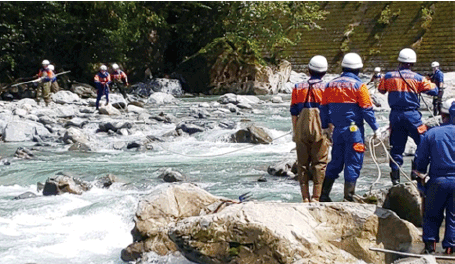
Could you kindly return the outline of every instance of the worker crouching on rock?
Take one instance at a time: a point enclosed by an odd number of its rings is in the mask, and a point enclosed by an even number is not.
[[[324,91],[321,108],[321,119],[323,132],[330,137],[332,132],[329,123],[334,125],[332,140],[333,144],[330,164],[328,164],[320,198],[320,202],[331,202],[329,195],[335,180],[339,177],[339,173],[344,169],[344,177],[345,181],[344,190],[344,199],[348,201],[353,201],[355,192],[356,183],[362,167],[365,149],[364,138],[364,119],[375,132],[375,139],[378,135],[378,128],[370,96],[366,84],[361,81],[358,75],[363,66],[362,60],[358,54],[354,53],[347,53],[342,60],[342,65],[343,73],[339,77],[334,79],[328,83]]]
[[[426,173],[429,164],[429,179],[426,184],[422,178],[418,178],[420,186],[425,185],[424,192],[425,196],[423,218],[423,240],[425,244],[425,253],[429,254],[435,252],[436,244],[439,240],[439,229],[444,218],[444,209],[446,214],[444,239],[442,242],[442,246],[447,254],[453,254],[455,247],[455,121],[455,99],[449,99],[442,104],[441,112],[443,123],[440,127],[436,127],[429,130],[422,139],[417,149],[415,163],[417,171],[421,174]]]
[[[296,84],[293,90],[290,111],[292,116],[293,132],[293,139],[296,144],[298,167],[298,177],[300,185],[303,202],[319,202],[324,178],[328,160],[328,150],[329,146],[328,139],[322,132],[320,114],[319,108],[322,101],[323,92],[326,84],[321,80],[327,71],[328,65],[326,58],[322,56],[318,55],[311,59],[308,66],[309,68],[310,79],[306,82]],[[309,179],[313,179],[313,194],[310,199],[309,184]]]

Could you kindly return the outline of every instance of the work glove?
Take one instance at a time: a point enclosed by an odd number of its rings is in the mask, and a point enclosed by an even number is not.
[[[381,134],[378,129],[374,131],[373,139],[381,139]]]

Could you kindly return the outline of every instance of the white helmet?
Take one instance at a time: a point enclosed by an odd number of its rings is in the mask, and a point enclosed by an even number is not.
[[[455,98],[450,98],[452,99],[446,99],[448,100],[444,101],[441,107],[441,113],[448,114],[449,114],[449,111],[452,105],[455,101]]]
[[[114,63],[113,65],[112,63],[112,67],[115,71],[116,70],[119,68],[118,64]]]
[[[375,67],[374,70],[374,72],[378,73],[381,72],[381,68],[379,67]]]
[[[315,55],[317,56],[312,57],[308,65],[309,69],[310,69],[317,72],[326,72],[328,68],[328,64],[327,59],[323,56],[319,55]]]
[[[341,67],[342,66],[343,68],[354,69],[361,69],[363,66],[362,60],[360,56],[356,53],[349,53],[345,55],[342,61]]]
[[[54,71],[55,68],[54,65],[50,64],[48,67],[49,70]]]
[[[405,48],[401,50],[398,57],[398,61],[404,63],[416,63],[416,55],[415,51],[409,48]]]
[[[438,62],[436,61],[435,61],[431,63],[431,67],[433,68],[438,67],[440,66]]]
[[[103,65],[101,65],[100,68],[101,71],[107,71],[107,66]]]
[[[48,65],[51,63],[47,60],[43,60],[42,63],[42,65]]]

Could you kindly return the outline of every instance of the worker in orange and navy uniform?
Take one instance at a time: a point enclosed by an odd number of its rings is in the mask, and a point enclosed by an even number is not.
[[[54,77],[54,73],[50,70],[48,66],[50,64],[48,60],[43,60],[42,64],[42,68],[40,69],[38,74],[34,76],[36,76],[40,78],[36,80],[35,81],[40,84],[39,85],[37,89],[37,94],[36,98],[38,102],[39,101],[41,96],[45,102],[47,106],[50,102],[51,82]]]
[[[310,79],[306,82],[296,84],[293,90],[290,111],[292,116],[293,134],[293,139],[296,144],[298,167],[298,177],[300,185],[303,202],[319,202],[324,178],[328,160],[328,151],[329,145],[328,138],[322,132],[320,114],[319,108],[322,101],[322,95],[326,84],[321,80],[327,71],[328,65],[326,58],[322,56],[318,55],[311,59],[308,66],[309,68]],[[311,177],[313,181],[313,194],[310,200],[309,183]]]
[[[96,109],[99,110],[99,103],[103,95],[106,95],[106,105],[110,104],[109,103],[109,85],[111,82],[110,74],[108,73],[106,65],[102,65],[99,72],[95,75],[94,80],[97,88],[97,92]]]
[[[121,93],[125,99],[127,99],[126,88],[129,85],[127,75],[120,69],[119,68],[118,64],[114,63],[112,66],[113,72],[111,75],[113,83],[116,85]]]
[[[412,49],[406,48],[400,51],[398,58],[400,65],[398,71],[388,72],[381,81],[378,90],[382,94],[388,93],[388,102],[391,109],[389,120],[391,130],[390,134],[391,156],[398,165],[398,167],[393,161],[390,161],[392,185],[396,185],[400,183],[400,175],[399,168],[403,163],[403,153],[409,135],[418,146],[427,128],[422,122],[421,118],[421,114],[418,110],[420,106],[419,94],[423,92],[430,95],[437,96],[438,92],[437,87],[421,75],[411,71],[411,68],[416,61],[416,54]],[[416,179],[415,173],[411,173],[411,178]],[[414,169],[414,161],[412,164]]]
[[[320,200],[322,202],[331,202],[329,195],[335,180],[339,177],[339,173],[344,169],[344,199],[348,201],[354,201],[355,187],[362,167],[365,149],[364,138],[364,119],[374,131],[374,138],[379,137],[378,126],[376,121],[370,96],[366,84],[362,82],[358,75],[363,65],[362,61],[359,55],[355,53],[349,53],[344,56],[341,64],[343,72],[339,77],[334,79],[327,84],[323,94],[321,109],[321,121],[324,134],[328,135],[332,134],[332,126],[334,127],[332,139],[333,143],[331,159],[327,167]]]

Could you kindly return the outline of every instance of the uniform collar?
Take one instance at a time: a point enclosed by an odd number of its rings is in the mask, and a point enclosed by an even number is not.
[[[361,80],[356,74],[349,72],[343,72],[341,75],[341,77],[347,77],[355,79],[359,81],[361,81]]]

